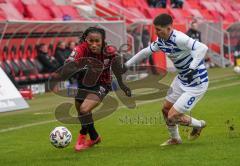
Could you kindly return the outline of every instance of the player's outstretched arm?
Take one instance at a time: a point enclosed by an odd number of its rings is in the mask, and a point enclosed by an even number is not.
[[[119,57],[115,57],[112,63],[112,67],[111,67],[114,74],[118,82],[119,87],[123,90],[126,95],[126,96],[131,97],[131,92],[130,88],[127,87],[123,82],[122,78],[122,74],[124,74],[127,70],[127,69],[124,64],[123,62],[122,64],[122,57],[118,56]]]
[[[139,63],[140,62],[144,59],[148,57],[152,54],[151,46],[150,46],[146,48],[145,48],[140,51],[125,63],[125,66],[128,68],[135,64]]]

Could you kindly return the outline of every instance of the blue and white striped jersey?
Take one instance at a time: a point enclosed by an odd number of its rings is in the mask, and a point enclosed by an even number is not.
[[[173,30],[168,40],[164,40],[159,38],[149,46],[152,52],[158,51],[160,50],[164,52],[172,61],[174,65],[178,71],[178,77],[183,85],[190,87],[194,87],[204,82],[208,82],[208,74],[205,66],[203,60],[204,54],[198,57],[194,54],[200,53],[197,50],[203,46],[207,48],[205,45],[191,38],[185,34],[179,31],[175,30]],[[187,78],[185,78],[185,74],[191,69],[195,69],[193,80],[189,85],[187,82]],[[195,60],[195,62],[192,61],[197,58],[201,58],[199,60]],[[197,64],[193,63],[197,62]]]

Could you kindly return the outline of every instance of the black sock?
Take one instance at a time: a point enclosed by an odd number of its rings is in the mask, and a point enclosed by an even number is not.
[[[81,128],[82,127],[80,131],[80,134],[85,135],[87,135],[89,128],[89,124],[88,126],[89,122],[89,114],[87,113],[88,114],[79,113],[78,117],[81,124]]]
[[[96,140],[98,138],[98,134],[94,126],[94,122],[93,122],[88,125],[89,127],[89,131],[90,139],[92,140]]]
[[[80,134],[85,135],[87,135],[88,131],[88,125],[86,125],[82,124],[82,127],[80,131]]]

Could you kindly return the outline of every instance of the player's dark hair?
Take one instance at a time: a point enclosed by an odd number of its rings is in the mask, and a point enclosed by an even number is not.
[[[161,14],[156,17],[155,18],[153,22],[154,25],[158,26],[162,26],[162,27],[170,25],[173,23],[173,18],[168,14],[164,13],[162,14]]]

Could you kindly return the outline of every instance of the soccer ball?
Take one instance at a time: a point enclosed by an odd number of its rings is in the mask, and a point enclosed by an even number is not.
[[[50,136],[50,141],[53,146],[57,148],[63,148],[67,147],[70,143],[72,139],[72,135],[70,131],[65,127],[61,126],[57,127],[53,130],[51,131]]]
[[[240,66],[235,66],[234,69],[235,72],[239,74],[240,74]]]

